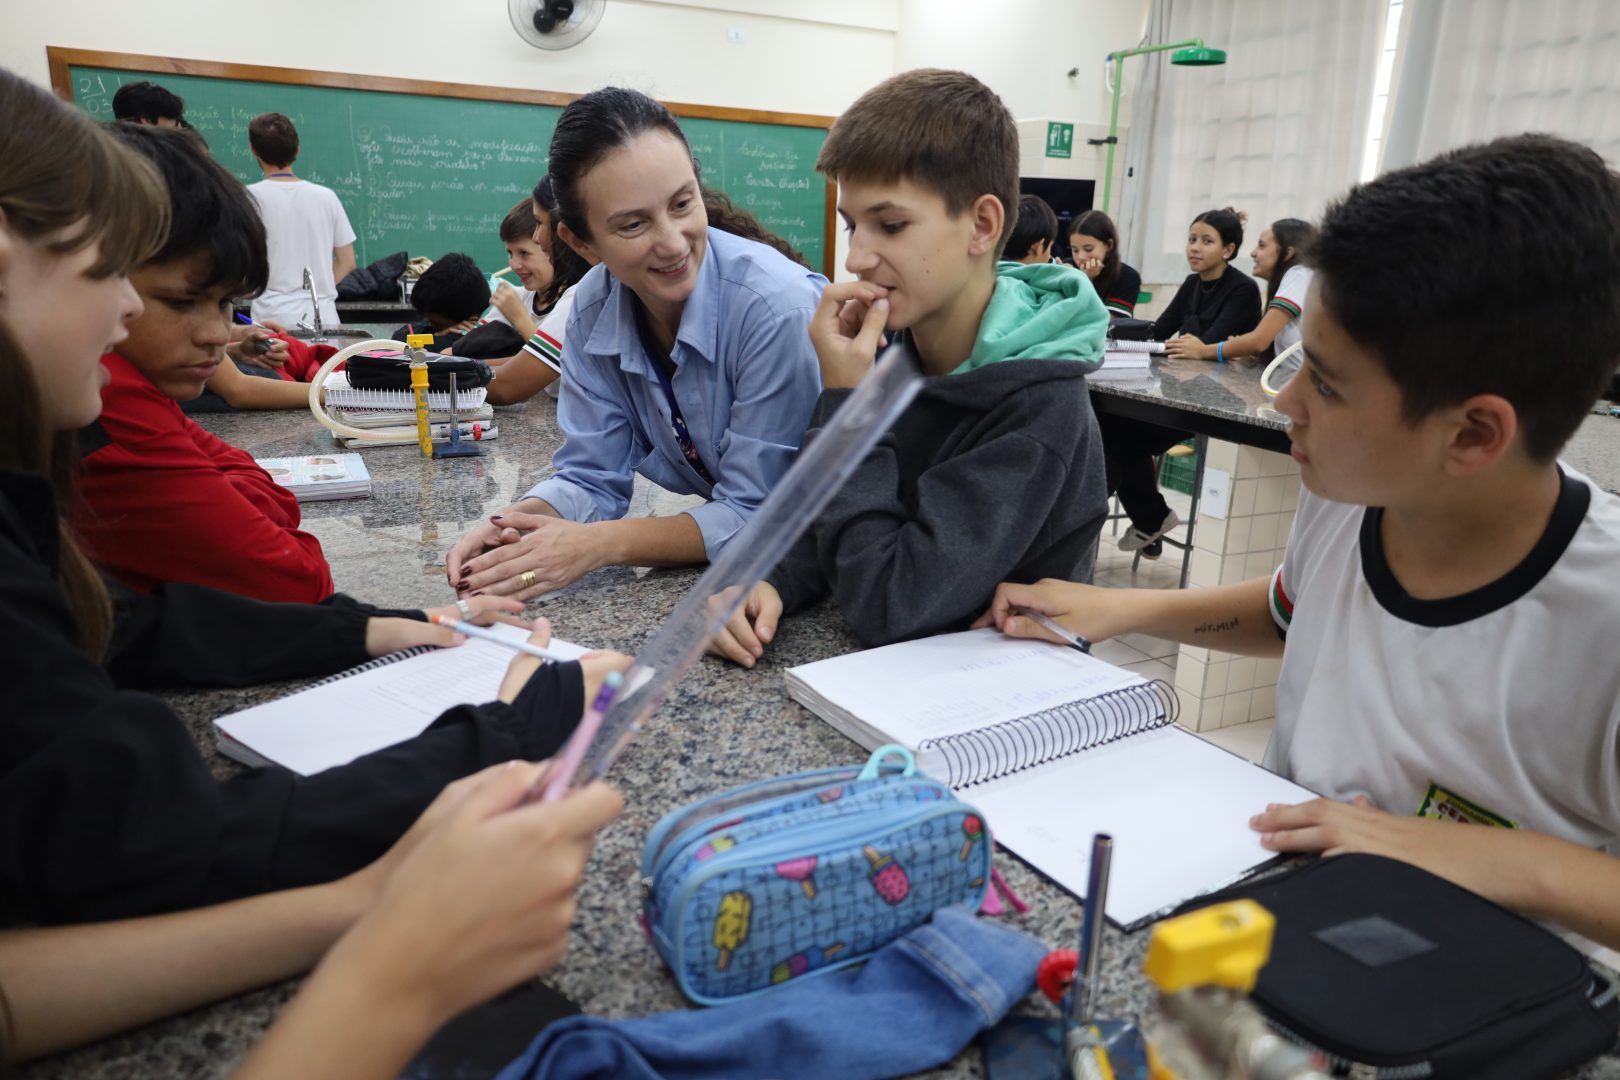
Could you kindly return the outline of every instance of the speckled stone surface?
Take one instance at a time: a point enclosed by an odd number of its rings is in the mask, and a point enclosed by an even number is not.
[[[789,699],[781,679],[785,668],[855,648],[836,613],[824,606],[787,621],[759,668],[749,672],[708,657],[693,669],[617,764],[612,778],[626,794],[626,813],[604,835],[584,882],[571,951],[547,979],[592,1013],[622,1018],[684,1006],[636,921],[638,864],[643,838],[662,814],[687,802],[760,777],[861,761],[864,751]],[[426,462],[410,446],[365,451],[375,490],[368,500],[305,505],[304,524],[321,538],[340,589],[386,606],[425,606],[453,600],[442,573],[443,553],[471,522],[508,504],[549,471],[549,458],[560,442],[553,403],[543,396],[527,407],[497,412],[501,434],[484,458]],[[30,1078],[226,1077],[297,988],[289,981],[35,1065],[23,1073]],[[579,643],[634,652],[699,575],[697,570],[604,569],[530,606],[529,615],[548,615],[559,635]],[[201,416],[204,426],[260,458],[332,451],[334,441],[303,412]],[[1032,909],[1014,922],[1053,947],[1074,947],[1080,911],[1074,898],[1009,857],[1000,861],[1007,878]],[[1147,937],[1109,930],[1100,1005],[1106,1014],[1141,1016],[1153,999],[1138,971]],[[293,689],[297,683],[244,690],[166,694],[211,754],[211,718]],[[670,512],[686,500],[638,486],[633,513]],[[972,1047],[926,1077],[981,1077],[978,1051]],[[1608,1059],[1581,1072],[1582,1077],[1620,1078],[1620,1064]],[[215,768],[224,775],[236,766],[214,754]],[[1024,1010],[1046,1010],[1043,998],[1031,997]]]
[[[1178,360],[1160,356],[1153,358],[1147,373],[1142,378],[1094,380],[1090,385],[1092,393],[1131,399],[1176,410],[1239,422],[1280,432],[1286,428],[1286,418],[1272,406],[1272,398],[1259,387],[1264,364],[1242,359],[1220,364],[1195,360]]]
[[[1560,455],[1561,460],[1583,473],[1610,492],[1620,493],[1620,417],[1610,413],[1608,402],[1598,411],[1587,417],[1574,437]]]

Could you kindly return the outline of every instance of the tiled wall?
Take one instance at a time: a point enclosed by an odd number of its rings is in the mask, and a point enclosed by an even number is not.
[[[1229,584],[1272,573],[1282,559],[1299,499],[1300,481],[1297,464],[1286,455],[1211,439],[1205,466],[1207,491],[1213,469],[1230,475],[1230,495],[1225,518],[1211,517],[1202,502],[1195,529],[1189,588]],[[1280,659],[1259,659],[1183,645],[1177,658],[1175,682],[1182,707],[1179,723],[1193,730],[1204,731],[1273,717]]]

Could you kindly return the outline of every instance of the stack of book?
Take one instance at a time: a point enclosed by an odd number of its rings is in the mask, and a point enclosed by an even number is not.
[[[1152,356],[1165,354],[1164,342],[1148,341],[1110,340],[1106,342],[1103,365],[1087,377],[1092,380],[1116,380],[1144,378],[1148,375]]]
[[[329,374],[324,384],[325,403],[332,418],[356,429],[409,428],[411,434],[385,440],[344,438],[339,441],[349,448],[415,444],[415,397],[411,390],[358,389],[351,386],[344,371]],[[461,438],[481,441],[495,438],[499,432],[493,421],[493,409],[486,401],[486,390],[480,387],[458,391],[456,405],[457,420]],[[451,417],[448,391],[427,391],[432,439],[439,442],[449,438]]]

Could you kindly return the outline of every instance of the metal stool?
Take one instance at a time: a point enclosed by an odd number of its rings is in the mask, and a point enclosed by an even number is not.
[[[1164,457],[1181,457],[1190,454],[1195,455],[1195,471],[1187,519],[1176,527],[1185,529],[1183,539],[1178,540],[1168,533],[1160,538],[1160,542],[1181,550],[1183,554],[1178,588],[1186,588],[1190,572],[1190,564],[1194,547],[1193,536],[1198,510],[1207,453],[1208,436],[1198,433],[1194,435],[1194,447],[1179,444],[1168,449],[1166,453],[1155,458],[1155,475],[1160,475]],[[1133,557],[1132,570],[1133,576],[1139,567],[1142,557],[1142,551],[1138,550]],[[1114,522],[1113,532],[1118,533],[1118,519],[1125,516],[1121,511],[1110,515],[1108,519]]]

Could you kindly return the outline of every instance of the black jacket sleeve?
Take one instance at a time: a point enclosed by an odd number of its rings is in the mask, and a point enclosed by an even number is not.
[[[171,584],[145,595],[115,586],[117,621],[106,664],[115,681],[126,688],[175,685],[237,687],[290,678],[328,673],[365,662],[366,620],[372,616],[423,617],[420,611],[384,612],[337,593],[318,604],[267,602],[194,585]]]
[[[1201,339],[1205,344],[1212,345],[1223,342],[1229,337],[1250,332],[1258,325],[1261,315],[1259,289],[1253,278],[1230,268],[1226,276],[1233,278],[1231,285],[1221,292],[1214,310],[1209,313]]]
[[[1110,296],[1103,297],[1105,303],[1112,302],[1125,307],[1129,313],[1133,313],[1141,291],[1141,279],[1139,273],[1128,264],[1120,263],[1115,281],[1108,290]]]
[[[0,655],[7,657],[7,677],[0,681],[0,890],[34,918],[49,922],[121,917],[199,905],[339,877],[381,855],[447,782],[493,763],[548,755],[562,743],[583,709],[583,683],[578,664],[544,666],[512,705],[461,706],[444,714],[422,736],[310,778],[272,767],[218,782],[179,718],[162,701],[119,686],[108,671],[76,645],[73,620],[50,565],[0,530]],[[190,649],[203,633],[218,633],[224,641],[201,645],[213,665],[208,676],[225,682],[338,668],[352,658],[354,629],[364,610],[346,605],[265,605],[201,589],[168,590],[135,609],[136,624],[120,628],[115,668],[132,681],[142,673],[160,681],[192,674]],[[339,644],[341,653],[320,660],[320,640],[267,641],[299,623]]]
[[[1192,291],[1199,279],[1197,274],[1190,274],[1178,289],[1170,304],[1153,323],[1152,340],[1164,341],[1181,330],[1186,313],[1191,302]]]

